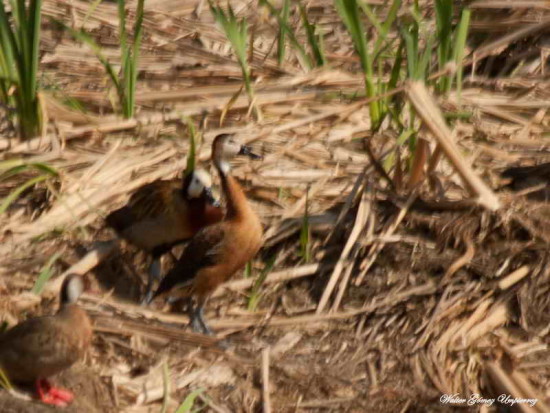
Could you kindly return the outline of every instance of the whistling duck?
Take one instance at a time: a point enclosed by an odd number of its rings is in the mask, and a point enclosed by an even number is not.
[[[168,294],[173,297],[196,297],[197,305],[191,309],[191,324],[194,330],[207,334],[212,334],[203,318],[203,307],[207,298],[217,287],[231,277],[256,255],[262,244],[262,227],[259,218],[250,205],[240,185],[230,173],[230,159],[239,154],[247,155],[254,159],[262,158],[252,153],[248,147],[240,144],[232,135],[222,134],[213,139],[212,159],[220,177],[222,191],[226,200],[226,212],[224,220],[216,224],[203,228],[193,237],[180,258],[163,279],[151,300]]]
[[[211,178],[205,170],[195,170],[184,176],[183,182],[178,179],[166,180],[158,180],[138,188],[131,196],[127,205],[109,214],[106,219],[107,225],[114,229],[120,237],[152,255],[152,262],[149,268],[149,277],[144,302],[150,301],[154,279],[160,279],[161,271],[160,257],[171,250],[175,246],[189,239],[202,227],[218,222],[223,218],[223,211],[212,195],[211,188]]]
[[[39,399],[44,403],[62,406],[66,405],[74,399],[73,394],[67,390],[52,387],[46,379],[68,368],[84,356],[92,337],[92,327],[88,316],[76,303],[84,289],[84,281],[82,277],[72,273],[66,277],[61,287],[60,300],[60,308],[55,315],[29,319],[19,324],[0,335],[0,367],[6,375],[10,381],[21,383],[35,383],[36,388]]]

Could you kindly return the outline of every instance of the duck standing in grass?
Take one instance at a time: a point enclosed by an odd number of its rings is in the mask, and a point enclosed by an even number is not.
[[[221,134],[213,140],[212,159],[220,177],[222,191],[226,200],[226,212],[223,221],[202,229],[194,236],[178,261],[163,279],[150,301],[155,298],[168,295],[172,297],[195,297],[197,303],[191,310],[191,324],[194,330],[206,334],[213,334],[203,319],[204,304],[211,293],[221,284],[228,280],[256,255],[262,244],[263,233],[260,219],[248,202],[241,186],[231,174],[230,160],[237,155],[247,155],[254,159],[261,157],[253,154],[248,147],[239,143],[233,135]]]
[[[210,176],[206,171],[194,169],[184,175],[183,179],[158,180],[145,185],[139,188],[132,194],[128,203],[123,207],[110,213],[106,219],[107,225],[114,229],[121,238],[152,255],[152,261],[148,273],[149,277],[144,300],[145,303],[151,299],[154,280],[159,280],[161,276],[161,267],[160,258],[175,246],[190,239],[197,231],[206,226],[220,221],[223,217],[223,211],[212,195],[211,187],[212,183]]]
[[[60,307],[56,315],[32,318],[19,324],[0,335],[0,368],[11,382],[22,383],[35,383],[38,398],[44,403],[60,406],[65,406],[73,400],[73,394],[68,390],[52,387],[47,379],[52,376],[68,368],[83,357],[91,341],[92,335],[92,326],[86,313],[77,305],[77,301],[84,289],[84,281],[81,276],[73,274],[67,276],[62,284],[60,298]]]

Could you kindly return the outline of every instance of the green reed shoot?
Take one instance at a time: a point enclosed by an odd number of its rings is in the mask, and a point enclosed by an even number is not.
[[[247,57],[247,53],[248,27],[245,18],[238,19],[229,3],[226,11],[222,8],[214,4],[209,0],[210,9],[216,22],[220,25],[229,41],[236,56],[242,72],[245,89],[248,96],[249,102],[255,113],[256,119],[260,120],[262,116],[258,106],[255,101],[255,94],[252,86],[251,71]]]
[[[163,391],[163,399],[161,408],[159,413],[166,413],[168,409],[168,404],[169,404],[171,388],[170,383],[170,374],[168,362],[165,358],[162,364]]]
[[[43,267],[31,291],[33,293],[37,295],[41,294],[47,281],[53,276],[54,272],[52,268],[55,263],[59,258],[63,254],[59,252],[51,256]]]
[[[358,0],[335,0],[335,4],[337,11],[344,23],[351,37],[355,49],[359,57],[363,73],[365,85],[365,89],[367,97],[372,97],[378,95],[378,90],[374,78],[374,64],[373,57],[368,47],[365,29],[361,17]],[[374,101],[369,104],[369,110],[371,119],[372,129],[376,130],[380,127],[381,121],[380,101]]]
[[[135,95],[138,71],[138,67],[139,55],[142,37],[142,31],[144,12],[144,0],[138,0],[136,10],[136,19],[134,25],[134,41],[132,47],[128,43],[128,35],[126,29],[126,0],[117,0],[118,8],[121,61],[121,81],[118,88],[118,93],[122,108],[122,113],[125,118],[130,118],[134,116],[135,112]]]
[[[20,136],[26,139],[36,136],[41,132],[43,120],[37,91],[38,89],[37,79],[39,56],[39,45],[41,25],[41,10],[42,0],[11,0],[11,18],[6,11],[4,2],[0,0],[0,101],[6,105],[14,107]]]
[[[277,42],[277,56],[279,67],[283,63],[285,55],[286,47],[286,34],[282,27],[280,27],[279,30]],[[290,11],[290,0],[284,0],[282,9],[280,15],[281,21],[284,23],[285,27],[288,27],[288,22]]]
[[[453,84],[453,80],[456,79],[457,85],[457,89],[460,90],[462,81],[462,62],[464,57],[464,53],[470,18],[470,10],[466,8],[462,10],[460,20],[457,26],[453,29],[453,23],[454,9],[452,0],[436,0],[435,5],[437,34],[438,46],[437,51],[438,56],[439,70],[444,70],[446,65],[450,62],[454,62],[457,67],[456,75],[450,75],[441,77],[438,82],[438,87],[441,92],[448,93],[451,89]]]
[[[324,52],[323,39],[322,33],[319,32],[317,26],[311,23],[308,18],[306,8],[300,3],[298,4],[303,25],[306,31],[307,38],[310,49],[317,67],[323,66],[327,63]]]
[[[247,307],[249,311],[255,311],[260,301],[261,297],[261,289],[268,275],[271,271],[275,263],[275,256],[272,256],[266,263],[263,268],[258,275],[253,285],[248,299],[248,303]]]
[[[7,197],[4,198],[0,204],[0,214],[4,213],[10,206],[14,202],[28,189],[41,182],[43,182],[56,177],[59,175],[57,170],[44,163],[25,163],[19,160],[9,160],[0,162],[0,182],[15,176],[28,170],[33,170],[40,173],[40,174],[29,179],[10,192]]]
[[[186,175],[194,171],[196,164],[196,148],[197,134],[194,123],[192,119],[188,117],[185,119],[189,133],[190,146],[187,157],[187,163],[186,167],[185,174]]]
[[[11,391],[13,388],[10,381],[4,371],[0,368],[0,387],[7,391]]]
[[[112,63],[104,56],[101,48],[94,39],[82,30],[76,30],[58,21],[56,22],[65,28],[77,40],[89,46],[104,68],[115,88],[121,112],[124,118],[132,118],[135,114],[135,96],[138,72],[138,67],[143,28],[144,8],[144,0],[138,0],[136,8],[136,18],[133,29],[134,35],[134,40],[133,45],[129,45],[128,34],[126,28],[126,7],[125,0],[117,0],[118,8],[120,51],[121,65],[118,74]]]
[[[310,261],[311,249],[310,241],[311,237],[309,217],[309,189],[308,187],[306,194],[305,210],[300,231],[300,251],[299,256],[307,263]]]
[[[284,6],[282,11],[280,11],[267,0],[259,0],[259,5],[267,7],[270,13],[276,18],[279,25],[279,30],[287,37],[291,44],[293,48],[297,53],[298,60],[300,61],[302,65],[308,69],[312,69],[313,65],[310,57],[307,53],[305,49],[290,26],[288,20],[288,15],[286,18],[283,16]]]
[[[191,392],[184,400],[175,412],[176,413],[189,413],[193,411],[192,409],[193,409],[196,399],[204,392],[204,389],[200,388]]]

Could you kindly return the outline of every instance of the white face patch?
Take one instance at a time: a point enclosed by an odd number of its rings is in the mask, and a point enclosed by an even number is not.
[[[82,278],[78,277],[75,277],[71,279],[67,285],[67,298],[69,303],[73,303],[77,302],[78,299],[84,290],[84,284]]]
[[[200,180],[205,188],[211,187],[212,185],[212,180],[208,172],[203,169],[196,169],[194,172],[195,177]]]
[[[224,158],[229,159],[233,158],[234,157],[239,154],[242,145],[241,144],[237,138],[233,137],[232,137],[224,142],[223,150],[223,154]]]
[[[199,198],[204,190],[204,186],[200,179],[199,180],[195,174],[193,174],[193,176],[189,185],[187,189],[187,191],[189,198]]]
[[[210,176],[205,170],[201,169],[196,169],[192,174],[192,178],[190,183],[187,189],[187,194],[189,198],[199,198],[202,194],[205,188],[210,188],[212,185],[212,181]]]

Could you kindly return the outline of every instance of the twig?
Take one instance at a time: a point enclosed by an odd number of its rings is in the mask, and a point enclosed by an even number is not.
[[[282,270],[268,274],[263,284],[268,284],[281,282],[313,275],[319,271],[321,267],[321,263],[314,263]],[[214,297],[222,295],[225,288],[233,291],[237,291],[249,288],[254,284],[254,279],[249,278],[247,279],[242,279],[231,281],[223,285],[223,288],[217,290],[213,295]]]
[[[378,255],[383,248],[386,243],[378,242],[374,243],[370,250],[368,260],[361,272],[355,281],[356,286],[361,284],[368,271],[378,256]],[[404,218],[413,202],[414,202],[417,196],[414,191],[409,197],[404,207],[400,211],[394,222],[392,223],[384,233],[385,237],[392,235],[400,224]]]
[[[67,275],[72,273],[82,275],[88,272],[104,260],[119,247],[118,240],[100,241],[95,243],[95,247],[90,251],[81,259],[64,272],[58,277],[53,280],[50,280],[46,285],[44,290],[50,292],[58,292],[65,277]]]
[[[263,413],[271,413],[272,409],[271,408],[271,404],[269,386],[269,357],[270,349],[271,348],[267,347],[262,350],[262,387],[263,409]]]
[[[498,283],[499,290],[506,290],[529,274],[530,270],[530,266],[524,265],[501,279]]]
[[[162,366],[163,380],[163,398],[161,410],[161,413],[166,413],[168,408],[168,404],[170,396],[170,377],[169,372],[168,361],[165,359]]]
[[[498,198],[494,192],[476,175],[469,164],[464,160],[452,138],[452,134],[432,96],[428,92],[424,83],[416,81],[408,83],[407,94],[416,111],[423,120],[432,133],[451,162],[465,183],[471,194],[478,196],[478,202],[489,210],[494,211],[500,208],[500,203]]]

